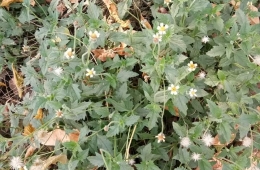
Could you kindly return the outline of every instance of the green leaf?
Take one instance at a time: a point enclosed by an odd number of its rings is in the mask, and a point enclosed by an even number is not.
[[[108,137],[112,137],[118,134],[119,134],[119,125],[114,125],[112,126],[111,127],[110,125],[109,130],[106,135]]]
[[[36,17],[30,14],[28,10],[30,9],[24,8],[23,9],[21,12],[19,17],[18,18],[19,21],[24,24],[25,22],[29,22],[33,19],[36,18]]]
[[[170,45],[170,49],[171,47],[174,51],[179,52],[186,52],[186,49],[187,47],[185,43],[182,38],[184,37],[180,35],[173,35],[171,38]]]
[[[200,169],[201,170],[208,170],[212,169],[212,167],[208,160],[202,159],[198,161],[198,165]]]
[[[146,117],[146,118],[150,118],[149,119],[147,127],[149,128],[150,131],[154,126],[155,128],[157,120],[160,116],[160,113],[162,110],[159,105],[155,104],[149,104],[144,108],[149,110],[149,112]]]
[[[120,11],[118,14],[121,19],[123,19],[123,18],[128,10],[129,10],[130,5],[131,7],[132,1],[133,0],[126,0],[128,1],[123,1],[118,3],[117,5],[118,11]]]
[[[225,47],[221,46],[213,46],[213,47],[210,51],[209,50],[206,54],[211,57],[222,56],[225,52],[225,50],[226,52]]]
[[[197,0],[193,1],[190,1],[188,2],[192,4],[190,8],[191,8],[191,10],[195,12],[205,10],[203,9],[208,8],[206,7],[210,4],[208,0]]]
[[[152,157],[151,150],[151,143],[147,144],[141,151],[141,153],[140,157],[141,157],[143,161],[147,161],[151,160],[153,156]]]
[[[174,122],[172,122],[173,127],[174,131],[179,135],[177,136],[184,137],[186,136],[186,129],[183,127],[182,127],[178,124]]]
[[[100,154],[96,152],[96,156],[90,156],[86,158],[90,161],[90,163],[96,166],[100,167],[104,165],[104,161],[103,160],[102,155],[100,155]]]
[[[66,114],[64,115],[66,119],[76,120],[80,120],[85,118],[86,116],[86,110],[90,105],[93,102],[86,102],[78,103],[76,100],[73,104],[72,102],[71,108],[69,112],[69,114]]]
[[[162,103],[166,103],[169,99],[171,97],[167,94],[170,92],[165,91],[167,92],[163,91],[159,91],[155,93],[154,96],[154,102]]]
[[[237,119],[239,126],[240,124],[239,128],[240,136],[241,140],[244,136],[246,136],[251,126],[260,121],[260,119],[259,117],[256,113],[252,112],[248,113],[250,114],[243,114],[245,113],[241,114],[241,115],[238,119],[238,121]]]
[[[140,116],[132,115],[131,116],[126,118],[125,124],[128,126],[130,126],[134,124],[139,120]]]
[[[2,40],[2,44],[5,45],[16,45],[16,43],[14,42],[15,41],[9,38],[3,38]]]
[[[217,17],[216,22],[214,22],[214,28],[221,32],[222,32],[222,31],[224,27],[224,22],[221,17]]]
[[[107,140],[109,139],[105,136],[99,135],[97,135],[97,145],[99,149],[101,149],[105,150],[111,154],[113,153],[112,146],[112,144],[110,140]]]
[[[137,170],[162,170],[156,166],[153,162],[154,161],[142,161],[141,164],[135,164],[135,165],[137,168]]]
[[[192,105],[194,109],[202,113],[204,113],[204,110],[200,103],[197,99],[195,99],[191,101],[191,105]]]
[[[121,69],[117,76],[117,79],[121,82],[125,82],[129,80],[127,79],[138,76],[138,74],[132,71],[126,70]]]
[[[188,99],[188,98],[182,95],[177,95],[174,99],[173,103],[184,115],[185,116],[187,115],[187,111],[188,109],[187,104],[189,100]]]
[[[217,119],[221,118],[222,114],[223,114],[221,109],[213,102],[207,99],[207,101],[210,111],[210,115]]]
[[[93,3],[90,3],[88,7],[88,8],[87,12],[89,17],[94,19],[98,19],[99,17],[99,15],[101,11],[101,9]]]
[[[226,78],[225,72],[221,70],[218,70],[217,74],[219,79],[219,80],[224,81]]]
[[[230,141],[231,137],[231,125],[230,127],[229,123],[225,122],[223,122],[219,124],[218,129],[218,131],[217,129],[219,136],[220,134],[220,139],[221,143],[226,143]]]
[[[77,143],[73,141],[69,141],[71,142],[65,142],[61,144],[64,146],[65,146],[65,148],[71,151],[75,151],[80,150],[80,145]]]
[[[124,102],[122,100],[120,103],[115,101],[115,100],[108,98],[107,101],[108,102],[112,104],[116,110],[121,112],[128,111],[129,111],[126,107]]]

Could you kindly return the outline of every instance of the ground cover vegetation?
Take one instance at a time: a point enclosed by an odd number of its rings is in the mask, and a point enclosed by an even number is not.
[[[260,33],[258,1],[202,0],[85,0],[2,0],[0,6],[0,147],[0,169],[23,169],[96,170],[100,169],[115,170],[211,170],[259,170],[260,148],[260,83]]]

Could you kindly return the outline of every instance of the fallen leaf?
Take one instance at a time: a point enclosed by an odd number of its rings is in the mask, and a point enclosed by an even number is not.
[[[148,29],[152,29],[152,28],[149,22],[141,15],[140,18],[141,22],[144,27]]]
[[[6,86],[5,83],[0,82],[0,86]]]
[[[34,118],[38,120],[42,120],[43,118],[43,109],[41,108],[39,109],[38,109],[37,113]]]
[[[23,77],[19,75],[19,74],[16,70],[13,64],[12,65],[13,77],[14,83],[18,91],[18,95],[21,99],[22,98],[23,90]]]
[[[130,26],[130,22],[129,20],[125,21],[121,20],[118,14],[118,11],[116,5],[113,1],[109,0],[103,0],[103,1],[108,9],[110,14],[118,24],[119,22],[122,28],[129,28]]]
[[[240,5],[240,2],[238,2],[235,0],[231,0],[230,3],[234,8],[234,9],[238,9]]]
[[[26,136],[28,136],[32,134],[35,130],[35,128],[30,124],[26,126],[25,125],[23,135]]]
[[[70,0],[71,3],[78,3],[78,0]]]
[[[56,8],[57,10],[60,14],[63,14],[66,9],[65,5],[61,2],[60,1],[59,6],[58,4]]]
[[[22,2],[24,1],[22,0],[3,0],[0,5],[0,6],[9,8],[9,5],[13,3]]]
[[[33,154],[36,149],[36,148],[31,145],[30,145],[28,149],[27,148],[24,158],[25,161],[29,156],[33,155]]]
[[[102,61],[106,61],[107,58],[114,58],[116,54],[115,54],[113,50],[109,49],[110,50],[102,49],[94,49],[96,50],[92,50],[93,55],[94,53],[95,58],[96,58]]]
[[[68,135],[71,142],[72,141],[77,142],[79,139],[80,132],[77,130],[75,130],[75,131],[71,133]]]
[[[222,149],[223,148],[231,143],[232,143],[236,136],[237,135],[233,133],[232,135],[231,133],[231,137],[230,141],[224,144],[221,143],[219,139],[219,135],[216,135],[214,138],[213,145],[219,153]]]
[[[55,130],[49,132],[41,130],[37,132],[36,139],[42,144],[48,146],[55,146],[56,142],[66,142],[73,141],[77,142],[78,141],[79,131],[78,133],[74,132],[68,135],[64,130],[59,129],[55,129]]]
[[[50,165],[53,164],[57,164],[55,163],[59,162],[63,164],[66,164],[68,161],[67,156],[64,154],[59,154],[61,155],[52,156],[50,157],[46,160],[37,159],[30,168],[30,170],[36,170],[34,169],[41,170],[48,170]]]
[[[30,4],[31,6],[35,6],[36,2],[35,4],[35,0],[30,0]]]
[[[249,17],[250,23],[252,25],[259,24],[259,17],[255,17],[253,18]],[[258,12],[258,8],[253,5],[249,5],[249,8],[251,11]]]

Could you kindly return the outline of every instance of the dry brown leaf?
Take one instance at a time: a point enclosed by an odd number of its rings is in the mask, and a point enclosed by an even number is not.
[[[65,5],[63,4],[65,3],[60,2],[59,5],[58,4],[56,8],[59,13],[63,14],[63,13],[66,9]]]
[[[22,0],[3,0],[0,5],[0,6],[9,8],[9,5],[13,3],[22,2],[24,1]]]
[[[25,159],[26,160],[29,156],[33,155],[33,154],[36,149],[35,147],[31,146],[27,149],[27,150],[25,154],[24,160]]]
[[[259,17],[255,17],[253,18],[249,17],[250,23],[252,25],[259,24]],[[258,12],[258,8],[252,5],[250,5],[249,8],[251,11]]]
[[[219,11],[215,14],[218,16],[221,14]],[[217,4],[212,4],[213,9],[216,5]]]
[[[39,109],[38,109],[37,113],[34,118],[38,120],[42,120],[43,118],[43,109],[41,108]]]
[[[36,139],[42,144],[48,146],[55,146],[56,142],[65,142],[74,141],[78,141],[78,139],[77,134],[79,137],[79,132],[77,133],[69,134],[68,136],[64,130],[58,129],[56,129],[50,132],[43,131],[39,131],[36,136],[37,136]]]
[[[141,22],[144,27],[148,29],[152,29],[152,28],[149,22],[141,15],[140,18]]]
[[[70,141],[78,142],[80,133],[78,130],[75,130],[75,131],[69,134],[69,137]]]
[[[73,4],[74,3],[78,3],[78,0],[71,0],[69,1]]]
[[[23,90],[23,81],[24,81],[22,76],[20,76],[18,72],[16,70],[13,64],[12,65],[13,77],[14,83],[18,91],[18,95],[21,99],[22,98]]]
[[[0,86],[6,86],[6,84],[1,82],[0,81]]]
[[[32,134],[35,130],[35,128],[30,124],[24,127],[24,131],[23,135],[26,136],[28,136]]]
[[[221,143],[219,139],[219,135],[216,135],[214,138],[213,145],[219,153],[222,149],[224,147],[230,144],[231,143],[232,143],[236,136],[237,135],[233,133],[232,135],[231,133],[231,137],[230,141],[224,144]]]
[[[113,50],[109,49],[110,50],[102,49],[96,49],[91,51],[93,52],[93,53],[95,57],[96,58],[102,61],[106,61],[107,58],[114,58],[115,56],[115,54]]]
[[[240,5],[240,2],[236,2],[235,0],[231,0],[230,3],[234,8],[234,9],[238,9]]]
[[[114,19],[117,23],[120,23],[122,28],[129,28],[130,26],[130,22],[129,20],[125,21],[121,20],[119,16],[118,15],[118,11],[116,5],[113,1],[109,0],[103,0],[103,1],[108,9],[110,14]]]
[[[66,164],[68,161],[67,156],[65,154],[61,154],[59,155],[58,155],[50,157],[46,160],[42,160],[40,159],[34,162],[32,166],[31,165],[30,170],[48,170],[50,165],[53,164],[57,164],[55,163],[59,162],[63,164]]]

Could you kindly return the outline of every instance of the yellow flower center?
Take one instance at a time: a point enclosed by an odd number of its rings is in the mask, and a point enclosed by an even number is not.
[[[195,95],[195,91],[191,91],[191,94],[194,95]]]
[[[190,68],[192,69],[196,68],[195,64],[190,64]]]
[[[171,88],[171,91],[177,91],[177,88],[175,86]]]
[[[97,35],[94,33],[89,36],[93,39],[97,39]]]
[[[72,51],[68,51],[68,53],[67,53],[70,58],[73,54],[73,52]]]
[[[163,26],[161,26],[160,29],[160,31],[165,31],[167,29]]]
[[[89,73],[89,75],[93,75],[93,71],[91,70],[87,73]]]

